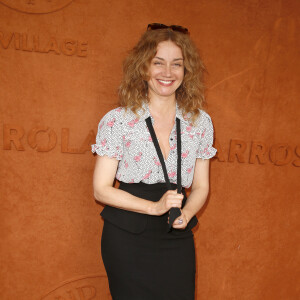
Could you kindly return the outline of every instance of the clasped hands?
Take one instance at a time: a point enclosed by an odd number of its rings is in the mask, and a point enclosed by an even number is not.
[[[154,202],[156,206],[156,213],[157,215],[161,215],[168,211],[173,207],[177,207],[181,210],[181,215],[177,218],[175,220],[172,226],[173,228],[178,229],[185,229],[188,223],[188,219],[184,211],[184,209],[181,209],[182,203],[184,196],[183,194],[178,194],[176,190],[168,190],[161,198],[158,202]],[[168,217],[168,221],[169,223],[169,219]]]

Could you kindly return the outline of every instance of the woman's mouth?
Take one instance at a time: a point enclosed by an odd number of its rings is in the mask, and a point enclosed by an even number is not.
[[[171,86],[173,84],[174,80],[157,80],[161,85],[166,86]]]

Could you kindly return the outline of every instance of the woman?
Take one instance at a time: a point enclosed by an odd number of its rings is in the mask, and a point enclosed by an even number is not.
[[[197,223],[196,215],[206,200],[209,189],[209,159],[215,155],[216,149],[212,147],[213,139],[213,128],[210,116],[202,110],[203,96],[202,74],[204,67],[186,29],[180,26],[168,26],[154,23],[150,24],[138,43],[124,62],[124,77],[120,87],[120,96],[121,106],[107,113],[99,123],[96,145],[92,145],[92,151],[98,153],[93,180],[95,198],[106,205],[101,214],[104,220],[101,244],[102,257],[108,277],[111,294],[114,300],[143,300],[194,299],[195,289],[195,254],[193,234],[191,230]],[[191,186],[191,193],[187,199],[184,188]],[[113,184],[115,178],[120,181],[120,187],[116,189]]]

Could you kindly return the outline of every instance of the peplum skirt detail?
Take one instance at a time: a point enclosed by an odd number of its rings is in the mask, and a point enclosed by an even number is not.
[[[127,230],[121,226],[116,222],[112,222],[103,215],[104,223],[101,240],[101,250],[102,258],[108,278],[110,292],[113,300],[172,300],[176,299],[185,300],[194,300],[195,288],[195,250],[193,233],[190,226],[183,230],[175,229],[168,230],[168,212],[161,216],[157,216],[143,215],[146,219],[145,225],[142,231],[137,233]],[[152,201],[158,201],[167,190],[165,183],[147,184],[142,183],[132,184],[121,183],[119,188],[136,196]],[[176,190],[176,185],[173,186]]]

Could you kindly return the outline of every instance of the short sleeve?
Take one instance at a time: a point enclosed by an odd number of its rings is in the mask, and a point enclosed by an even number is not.
[[[215,156],[215,155],[217,151],[218,150],[213,147],[214,131],[212,121],[210,117],[206,112],[202,111],[201,112],[200,130],[199,135],[200,139],[199,148],[197,149],[197,153],[196,158],[209,159]]]
[[[96,138],[96,144],[91,145],[91,151],[98,154],[98,155],[102,156],[106,155],[111,158],[116,158],[117,160],[121,160],[123,156],[122,131],[122,118],[119,117],[118,108],[107,113],[100,121],[98,126],[98,130]]]

